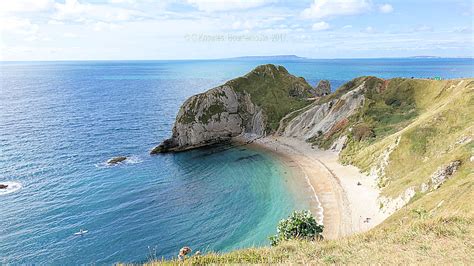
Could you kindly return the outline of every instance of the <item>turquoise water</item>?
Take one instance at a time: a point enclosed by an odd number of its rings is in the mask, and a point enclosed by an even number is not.
[[[294,209],[307,209],[309,204],[293,193],[305,188],[303,183],[289,179],[287,172],[275,158],[247,147],[233,148],[222,146],[163,156],[148,156],[148,150],[170,135],[173,122],[180,104],[188,97],[245,73],[260,64],[270,62],[259,60],[215,60],[211,61],[7,62],[1,62],[0,117],[0,181],[15,181],[21,183],[22,188],[16,192],[0,196],[0,263],[41,263],[68,264],[128,262],[140,262],[146,260],[150,250],[159,257],[175,256],[181,246],[188,245],[194,249],[224,251],[240,247],[268,245],[267,236],[274,233],[277,222]],[[307,78],[312,85],[322,78],[329,79],[336,86],[357,76],[372,75],[383,77],[422,77],[441,76],[445,78],[474,76],[473,59],[361,59],[357,60],[300,60],[272,62],[286,66],[291,73]],[[132,157],[125,164],[108,168],[103,162],[118,154]],[[90,231],[82,237],[73,236],[81,227]]]

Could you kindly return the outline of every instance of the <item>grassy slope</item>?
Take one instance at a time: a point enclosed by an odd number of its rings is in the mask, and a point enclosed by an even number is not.
[[[375,136],[358,141],[351,135],[348,147],[341,155],[341,159],[354,164],[366,171],[377,162],[377,158],[400,136],[400,143],[390,156],[390,162],[385,171],[383,194],[390,196],[397,196],[407,188],[428,181],[430,175],[441,165],[445,165],[454,160],[461,160],[462,164],[459,170],[437,190],[426,193],[418,192],[411,202],[377,227],[368,232],[337,240],[325,240],[317,242],[306,242],[296,241],[284,243],[274,248],[263,248],[245,249],[223,254],[210,254],[189,259],[189,263],[265,263],[269,262],[320,263],[418,263],[435,264],[456,262],[470,264],[474,263],[474,171],[474,162],[469,161],[474,149],[474,143],[458,143],[462,136],[474,138],[474,79],[462,80],[439,81],[394,79],[387,84],[381,80],[370,78],[378,92],[367,96],[366,106],[350,120],[350,126],[364,123],[374,130]],[[176,263],[176,261],[168,261],[163,263]]]
[[[255,248],[240,250],[222,254],[210,254],[199,257],[193,257],[187,260],[188,263],[204,264],[209,263],[284,263],[288,262],[297,263],[345,263],[362,264],[373,263],[388,264],[413,263],[436,264],[457,263],[472,264],[474,260],[474,226],[473,222],[474,216],[471,204],[474,197],[473,173],[468,174],[465,168],[444,184],[443,188],[415,200],[407,206],[393,215],[382,224],[368,232],[337,240],[325,240],[318,242],[309,242],[295,241],[284,243],[274,248]],[[173,264],[177,261],[168,261],[164,264]],[[155,262],[154,264],[160,264],[164,262]]]
[[[474,80],[431,81],[427,80],[391,80],[398,86],[396,91],[405,90],[408,86],[414,89],[410,93],[414,106],[413,111],[406,107],[407,112],[393,113],[388,114],[387,117],[397,117],[391,120],[388,126],[383,122],[377,122],[375,127],[376,135],[378,127],[392,129],[382,131],[382,138],[379,134],[373,139],[358,142],[353,140],[348,143],[348,148],[341,153],[341,158],[343,162],[354,164],[364,171],[368,171],[372,167],[383,152],[400,136],[400,143],[390,156],[390,162],[385,170],[385,175],[381,183],[384,188],[382,193],[389,196],[397,196],[410,186],[416,186],[428,181],[429,176],[440,166],[447,164],[457,158],[467,163],[472,153],[472,144],[467,143],[461,144],[455,144],[463,137],[469,137],[474,138]],[[362,116],[367,120],[366,115]]]
[[[311,87],[304,79],[293,76],[282,66],[268,65],[263,65],[256,68],[246,75],[227,82],[226,85],[229,85],[239,92],[245,92],[249,93],[253,102],[264,109],[267,117],[267,132],[272,133],[278,128],[279,122],[286,114],[310,104],[307,98],[310,97],[309,91]]]

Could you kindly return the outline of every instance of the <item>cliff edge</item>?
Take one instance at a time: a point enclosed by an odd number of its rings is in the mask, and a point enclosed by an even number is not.
[[[152,150],[151,154],[175,151],[181,151],[226,141],[234,137],[243,135],[253,138],[260,137],[273,132],[277,129],[280,120],[286,115],[311,103],[309,100],[311,87],[303,78],[291,75],[284,67],[269,64],[259,66],[244,76],[229,81],[222,85],[200,94],[195,95],[186,100],[179,110],[173,129],[172,137],[164,141]]]

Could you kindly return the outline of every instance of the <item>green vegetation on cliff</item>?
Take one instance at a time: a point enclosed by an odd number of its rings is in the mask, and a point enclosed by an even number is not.
[[[207,122],[211,119],[210,118],[217,114],[220,114],[225,111],[224,106],[222,103],[216,103],[212,105],[207,109],[206,110],[200,118],[200,121],[203,123],[209,123]]]
[[[304,79],[291,75],[283,66],[269,65],[260,65],[244,76],[229,81],[221,86],[216,87],[204,92],[190,97],[182,105],[178,113],[171,138],[164,141],[159,145],[151,150],[151,154],[179,151],[215,144],[219,142],[226,141],[243,133],[251,134],[255,136],[263,136],[274,133],[278,128],[280,120],[287,114],[310,104],[311,87]]]
[[[418,115],[418,111],[417,106],[414,100],[414,92],[421,84],[417,84],[416,80],[402,79],[392,79],[387,81],[374,77],[362,77],[353,80],[340,87],[335,93],[320,99],[319,103],[327,102],[331,100],[337,100],[335,104],[335,110],[337,110],[337,105],[344,105],[344,100],[338,98],[344,94],[364,84],[365,90],[363,93],[365,97],[364,105],[353,115],[347,118],[347,121],[341,121],[340,125],[333,130],[324,135],[316,136],[310,140],[313,144],[326,149],[341,135],[350,135],[349,145],[353,144],[352,140],[358,143],[361,141],[368,141],[369,144],[401,129],[407,125],[414,118]]]
[[[267,119],[267,133],[275,132],[278,127],[280,121],[284,116],[293,111],[301,108],[311,103],[308,99],[311,96],[309,92],[312,88],[303,78],[299,78],[292,75],[283,67],[270,64],[259,66],[246,75],[229,81],[225,84],[232,87],[235,91],[243,93],[248,93],[255,104],[263,108]]]
[[[455,160],[469,161],[473,151],[472,142],[474,127],[474,84],[467,80],[432,81],[428,80],[393,79],[388,81],[385,89],[375,97],[368,95],[367,100],[358,113],[351,117],[348,128],[362,122],[367,123],[374,132],[374,137],[363,140],[356,140],[354,126],[351,132],[347,132],[349,137],[346,149],[341,152],[341,160],[346,163],[354,164],[364,171],[368,171],[379,163],[381,155],[388,150],[391,145],[395,145],[388,159],[389,162],[383,172],[380,182],[384,194],[393,197],[398,195],[411,186],[418,186],[428,181],[430,175],[439,167]],[[398,138],[400,142],[395,146]]]
[[[474,217],[472,205],[474,198],[474,186],[472,173],[467,176],[466,167],[444,184],[443,188],[412,201],[409,205],[400,210],[390,217],[382,224],[367,232],[336,240],[308,241],[290,241],[284,242],[275,247],[255,248],[244,249],[221,254],[213,253],[202,256],[194,256],[186,260],[186,264],[195,264],[262,263],[323,264],[420,264],[432,265],[453,264],[472,264],[474,260]],[[178,261],[155,261],[150,265],[167,264],[176,264]]]
[[[364,104],[352,115],[334,124],[330,131],[317,134],[311,141],[327,148],[340,136],[347,136],[346,146],[340,154],[340,161],[355,165],[365,172],[375,171],[379,177],[379,183],[384,196],[395,198],[408,189],[414,189],[415,195],[408,203],[382,223],[369,231],[340,239],[313,241],[296,240],[283,241],[275,247],[251,248],[220,254],[213,253],[188,258],[187,264],[232,263],[371,264],[474,264],[474,146],[474,79],[464,79],[440,81],[412,79],[395,79],[385,80],[372,77],[362,77],[345,84],[333,94],[323,97],[316,104],[334,101],[334,108],[344,104],[339,97],[365,83]],[[446,176],[441,186],[436,189],[432,185],[434,175],[454,162],[459,163],[459,168],[451,175]],[[174,264],[178,261],[152,262],[152,264]],[[295,116],[302,112],[296,111]]]
[[[393,79],[385,81],[377,78],[365,77],[372,84],[367,87],[365,104],[344,124],[338,135],[348,135],[347,147],[340,153],[340,158],[343,162],[355,165],[367,172],[375,168],[380,176],[379,184],[382,188],[382,194],[391,197],[396,197],[409,188],[414,188],[416,193],[409,203],[379,226],[369,232],[339,240],[327,241],[315,244],[307,243],[297,243],[307,254],[302,254],[300,250],[289,255],[299,257],[304,261],[346,263],[413,263],[422,262],[427,264],[452,263],[474,263],[474,209],[472,203],[474,198],[474,83],[472,79],[443,81],[408,79]],[[430,188],[423,190],[421,186],[431,184],[434,174],[453,162],[460,162],[460,168],[436,190]],[[328,148],[335,138],[326,138],[322,137],[318,140]],[[341,90],[350,90],[356,83],[361,84],[361,79],[356,79],[351,86],[343,86]],[[310,257],[308,251],[319,252],[320,256]],[[323,252],[326,246],[332,246],[330,252]]]
[[[214,115],[223,113],[225,110],[224,104],[221,102],[216,102],[209,106],[199,118],[198,116],[198,121],[202,123],[208,123],[209,121]],[[188,124],[196,121],[196,117],[195,110],[199,101],[206,95],[204,94],[198,94],[191,100],[193,101],[189,104],[194,107],[185,112],[179,119],[180,123]],[[226,97],[225,92],[215,92],[216,96],[221,97]]]

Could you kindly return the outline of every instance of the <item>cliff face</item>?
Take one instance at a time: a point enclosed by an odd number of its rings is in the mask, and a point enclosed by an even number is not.
[[[221,86],[212,89],[204,93],[193,96],[186,100],[179,110],[173,130],[172,137],[153,149],[151,153],[186,150],[228,140],[234,137],[244,134],[248,136],[257,137],[263,136],[274,131],[280,119],[289,112],[300,108],[311,103],[307,100],[311,88],[304,79],[296,77],[290,74],[282,66],[264,65],[256,68],[243,77],[232,80]]]
[[[281,135],[285,136],[302,138],[306,140],[316,137],[331,130],[337,125],[343,123],[358,108],[363,104],[365,98],[364,96],[365,82],[362,83],[343,95],[339,98],[331,99],[326,102],[316,102],[308,109],[297,116],[288,123]]]
[[[247,93],[238,93],[228,85],[224,85],[210,90],[205,93],[193,96],[186,101],[179,110],[173,132],[172,138],[177,149],[186,149],[214,143],[234,137],[243,133],[247,133],[259,136],[265,135],[265,118],[261,107],[256,106],[251,100]]]
[[[315,146],[325,149],[332,149],[340,152],[339,158],[343,163],[355,165],[375,179],[386,197],[402,199],[395,202],[398,207],[403,206],[417,193],[425,193],[430,189],[436,189],[438,183],[451,173],[454,168],[471,167],[474,160],[473,150],[474,96],[474,79],[463,79],[439,81],[422,79],[406,79],[398,78],[386,80],[373,77],[360,77],[345,84],[332,94],[319,98],[312,104],[284,118],[278,131],[279,135],[303,139]],[[385,210],[393,207],[388,200],[381,204]]]
[[[329,95],[331,92],[331,86],[329,81],[327,80],[320,80],[317,85],[310,93],[316,97],[320,97],[322,96]]]
[[[473,261],[471,257],[462,254],[471,254],[473,238],[474,224],[474,211],[472,207],[474,196],[474,79],[435,80],[398,78],[386,80],[373,77],[361,77],[348,82],[331,94],[315,98],[311,102],[305,101],[307,87],[301,79],[291,76],[284,69],[263,66],[256,69],[244,77],[233,80],[222,86],[191,98],[181,108],[173,133],[173,137],[162,144],[181,149],[197,143],[201,145],[247,132],[263,135],[275,132],[280,135],[302,139],[319,148],[338,150],[340,162],[354,165],[377,181],[382,194],[379,202],[381,211],[393,212],[398,209],[390,219],[368,232],[346,238],[344,243],[334,248],[334,240],[318,242],[318,245],[296,242],[287,242],[293,261],[301,260],[302,256],[298,251],[303,246],[309,249],[331,247],[333,262],[358,262],[359,257],[349,254],[374,253],[381,255],[368,259],[376,263],[393,263],[393,254],[400,251],[400,245],[406,246],[404,256],[400,256],[402,263],[418,261],[438,262],[446,258],[435,254],[450,254],[449,258],[462,263]],[[252,257],[261,254],[264,263],[273,262],[281,263],[281,249],[277,251],[252,249]],[[243,250],[226,255],[195,257],[222,262],[225,256],[238,258],[227,262],[249,263],[242,260],[247,251]],[[411,252],[419,250],[420,246],[429,247],[432,252]],[[316,264],[326,262],[312,257],[306,260]],[[274,261],[268,260],[273,254],[279,255]],[[212,134],[207,134],[205,130],[214,130]],[[365,256],[360,262],[368,262]]]

